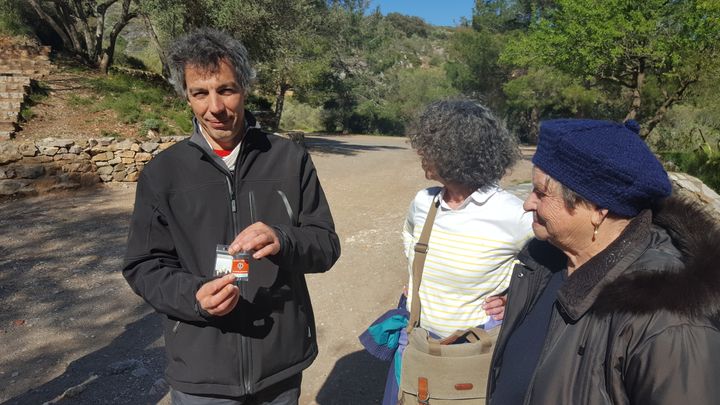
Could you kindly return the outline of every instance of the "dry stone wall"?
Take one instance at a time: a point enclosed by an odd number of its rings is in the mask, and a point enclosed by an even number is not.
[[[79,141],[68,139],[47,138],[39,141],[18,143],[13,141],[0,142],[0,198],[33,195],[48,191],[77,188],[98,183],[115,182],[135,182],[146,163],[159,153],[179,141],[186,138],[183,136],[160,137],[158,141],[118,140],[109,137]]]
[[[62,139],[48,138],[34,142],[0,141],[0,200],[12,197],[34,195],[48,191],[72,189],[99,183],[118,182],[136,182],[145,165],[156,155],[179,141],[183,140],[187,136],[168,136],[149,141],[127,139],[119,140],[109,137],[85,140]],[[710,213],[720,220],[720,196],[696,178],[685,173],[669,172],[669,176],[678,192],[702,203]],[[291,133],[283,136],[301,144],[305,143],[303,133]]]

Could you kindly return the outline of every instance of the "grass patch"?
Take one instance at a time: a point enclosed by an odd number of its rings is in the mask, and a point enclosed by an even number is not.
[[[45,83],[33,80],[31,81],[28,93],[23,103],[20,113],[20,120],[27,122],[35,116],[33,109],[34,106],[39,104],[45,100],[50,95],[50,87]]]
[[[86,84],[98,97],[83,98],[79,97],[71,102],[87,105],[96,111],[113,110],[123,124],[140,124],[140,135],[144,135],[151,125],[155,129],[159,129],[162,134],[169,134],[188,133],[192,127],[187,104],[175,97],[172,89],[169,85],[146,80],[119,72],[113,72],[106,76],[86,79]]]
[[[112,138],[119,139],[123,138],[123,136],[117,132],[113,131],[102,130],[100,136],[103,137],[108,137]]]
[[[97,100],[97,98],[93,97],[84,97],[75,95],[71,95],[68,100],[69,105],[70,105],[74,107],[84,107],[93,105]]]

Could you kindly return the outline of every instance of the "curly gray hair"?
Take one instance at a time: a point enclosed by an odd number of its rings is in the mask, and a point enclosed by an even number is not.
[[[509,168],[513,166],[520,156],[517,141],[509,133],[501,121],[486,107],[474,101],[466,99],[454,99],[434,102],[427,106],[411,126],[408,135],[411,145],[418,153],[425,163],[431,163],[436,172],[444,181],[457,183],[477,189],[483,189],[497,183]]]
[[[247,50],[243,44],[226,33],[210,28],[199,28],[177,39],[168,49],[168,62],[170,73],[170,81],[181,98],[186,96],[185,70],[188,65],[204,68],[213,73],[218,71],[220,64],[223,60],[228,61],[234,70],[235,76],[238,83],[247,94],[255,77],[255,73],[252,67]]]

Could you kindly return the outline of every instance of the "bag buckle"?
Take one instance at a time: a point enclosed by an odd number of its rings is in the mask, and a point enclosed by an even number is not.
[[[417,394],[418,404],[423,405],[429,405],[428,379],[424,377],[418,377],[418,389]]]
[[[417,253],[426,254],[429,248],[428,244],[418,242],[418,243],[415,244],[414,251]]]

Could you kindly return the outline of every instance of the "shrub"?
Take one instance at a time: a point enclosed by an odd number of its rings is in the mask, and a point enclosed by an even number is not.
[[[321,120],[321,109],[297,102],[292,99],[286,99],[280,124],[280,127],[288,130],[293,129],[302,130],[308,132],[313,132],[321,130],[323,127]]]

